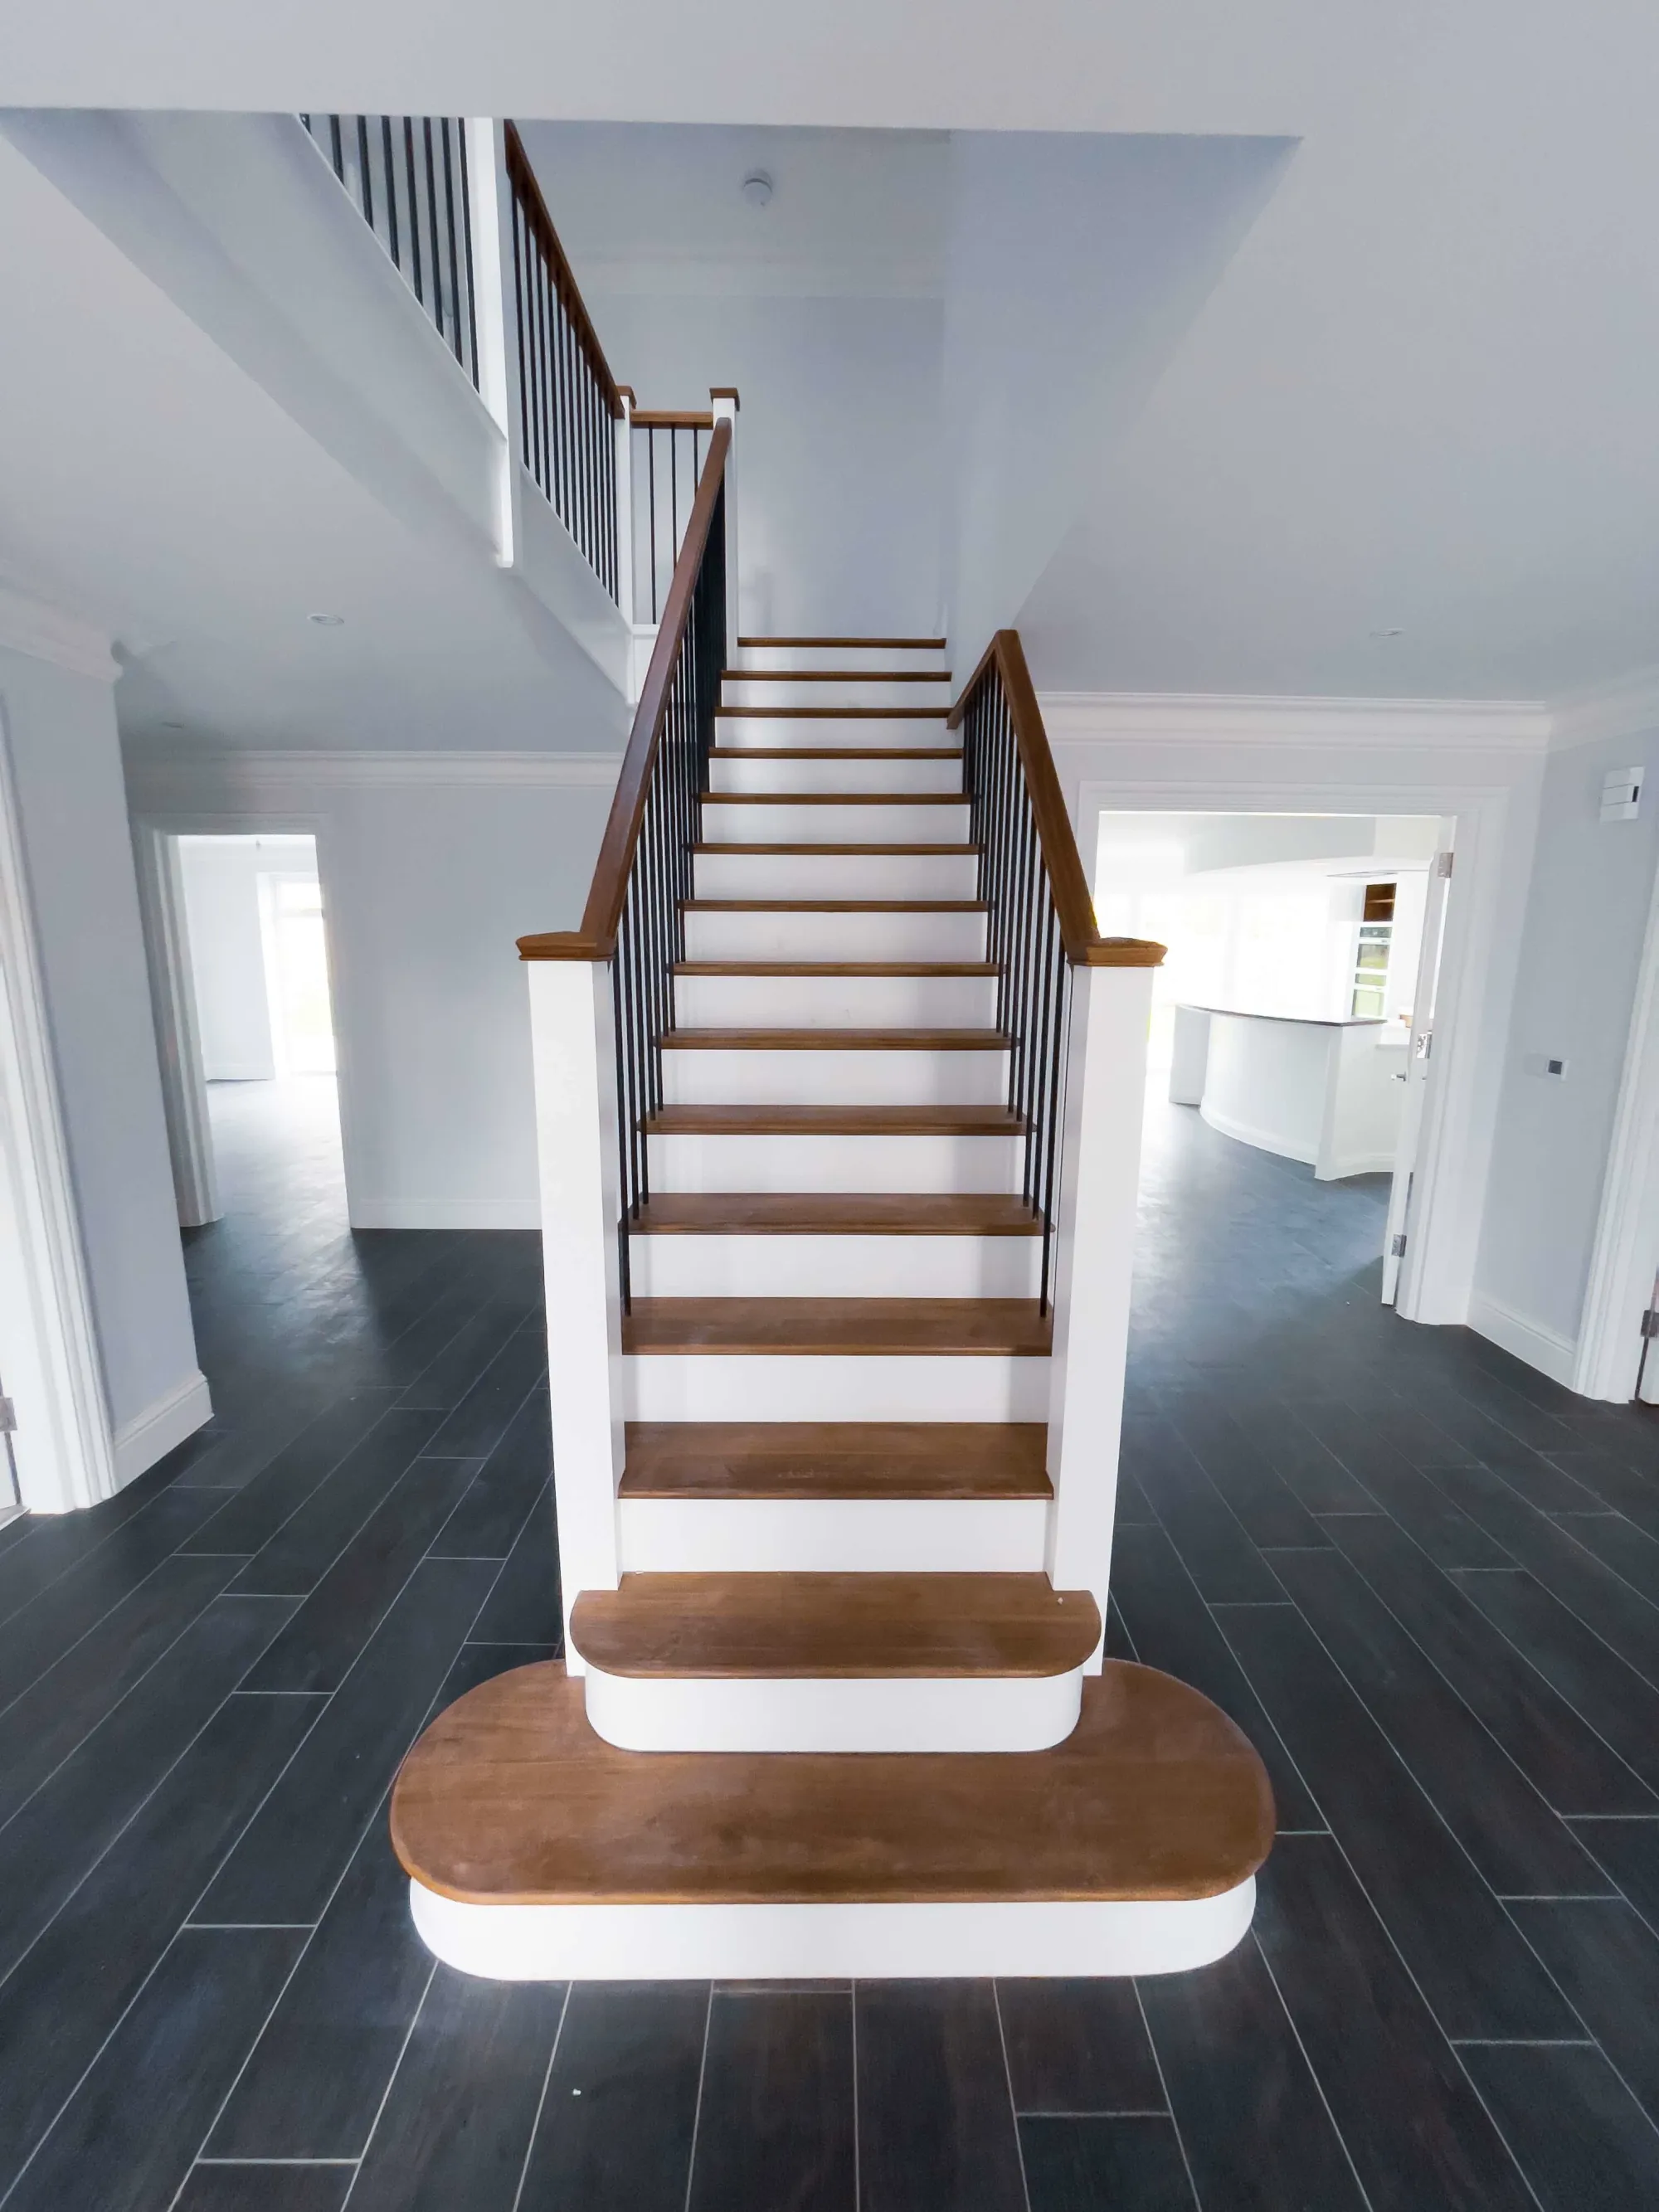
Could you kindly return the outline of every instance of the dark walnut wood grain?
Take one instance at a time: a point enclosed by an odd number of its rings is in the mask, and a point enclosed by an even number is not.
[[[571,1611],[573,1647],[592,1665],[607,1673],[637,1678],[869,1679],[875,1678],[1042,1678],[1066,1673],[1084,1665],[1100,1638],[1100,1613],[1090,1592],[1054,1590],[1041,1572],[624,1573],[617,1589],[580,1592]]]
[[[1052,1322],[1034,1300],[947,1298],[719,1297],[635,1298],[622,1325],[622,1350],[631,1354],[884,1356],[1046,1356],[1051,1348]]]
[[[641,1124],[650,1134],[939,1134],[1006,1137],[1024,1133],[1024,1118],[1004,1107],[963,1105],[778,1105],[744,1106],[684,1104],[663,1106]]]
[[[391,1838],[404,1870],[431,1890],[465,1903],[507,1904],[1194,1899],[1230,1891],[1260,1867],[1272,1840],[1274,1805],[1262,1764],[1238,1728],[1199,1693],[1155,1671],[1109,1660],[1100,1679],[1085,1680],[1079,1728],[1053,1750],[1019,1754],[641,1754],[606,1746],[586,1724],[581,1686],[553,1661],[509,1672],[470,1692],[430,1725],[404,1762],[392,1798]]]
[[[814,1029],[804,1030],[704,1029],[666,1031],[659,1041],[664,1049],[781,1050],[1009,1050],[1012,1040],[994,1030]]]
[[[1043,1423],[629,1423],[626,1431],[626,1461],[620,1491],[623,1497],[813,1498],[1048,1498],[1053,1492],[1045,1468],[1047,1431]]]
[[[629,1227],[632,1234],[759,1234],[1037,1236],[1042,1232],[1042,1218],[1019,1197],[998,1194],[808,1194],[658,1193],[645,1201]]]

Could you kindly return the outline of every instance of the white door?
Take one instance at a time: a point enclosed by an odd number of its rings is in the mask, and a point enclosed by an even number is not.
[[[1435,1001],[1453,856],[1449,845],[1454,824],[1443,824],[1441,845],[1429,874],[1426,903],[1413,1000],[1412,1026],[1405,1069],[1400,1079],[1407,1086],[1385,1231],[1382,1297],[1387,1305],[1395,1303],[1402,1261],[1412,1231],[1412,1200],[1425,1100],[1433,1064]]]

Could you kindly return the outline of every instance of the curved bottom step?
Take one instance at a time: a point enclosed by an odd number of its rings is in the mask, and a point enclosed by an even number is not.
[[[1185,1971],[1211,1964],[1234,1948],[1249,1928],[1255,1902],[1255,1877],[1212,1899],[1174,1901],[791,1905],[492,1905],[458,1903],[411,1880],[411,1911],[416,1931],[438,1960],[467,1975],[504,1981],[639,1979],[809,1980],[1144,1976]]]
[[[392,1795],[392,1841],[412,1882],[416,1923],[430,1948],[464,1972],[500,1978],[1152,1973],[1182,1970],[1220,1956],[1243,1936],[1274,1823],[1271,1790],[1259,1758],[1235,1724],[1195,1691],[1152,1670],[1113,1661],[1084,1685],[1079,1727],[1053,1750],[1010,1754],[635,1754],[605,1745],[585,1720],[582,1685],[555,1662],[515,1670],[472,1691],[434,1722],[409,1755]]]

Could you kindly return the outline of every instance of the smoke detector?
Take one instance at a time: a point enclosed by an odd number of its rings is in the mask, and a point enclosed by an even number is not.
[[[749,204],[757,210],[768,206],[774,194],[774,182],[770,174],[763,170],[757,169],[748,173],[743,180],[741,187],[743,197]]]

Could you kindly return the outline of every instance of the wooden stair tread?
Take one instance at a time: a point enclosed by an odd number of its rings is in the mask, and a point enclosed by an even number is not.
[[[747,1355],[902,1356],[1047,1356],[1051,1347],[1052,1323],[1035,1299],[721,1297],[635,1298],[621,1324],[623,1354]]]
[[[823,720],[945,720],[951,709],[943,702],[936,706],[825,706],[810,705],[758,706],[720,704],[715,709],[716,716],[745,719],[787,718]],[[774,672],[772,680],[787,680],[788,672]]]
[[[691,1423],[629,1423],[621,1494],[623,1498],[814,1499],[1048,1499],[1054,1492],[1045,1469],[1046,1424],[888,1422]]]
[[[793,805],[817,807],[839,805],[963,807],[969,803],[966,793],[829,792],[708,792],[701,794],[701,805],[719,806]]]
[[[677,961],[672,970],[677,975],[727,976],[742,975],[825,977],[830,976],[994,976],[1001,973],[998,964],[987,961],[781,961],[731,960]]]
[[[722,682],[813,683],[817,682],[887,682],[949,684],[951,681],[950,672],[942,670],[906,670],[889,671],[862,669],[828,670],[726,670],[722,672]]]
[[[633,1234],[781,1234],[1036,1236],[1042,1232],[1042,1218],[1019,1197],[998,1194],[851,1194],[810,1192],[797,1194],[659,1193],[648,1199],[629,1226]]]
[[[1085,1679],[1079,1726],[1051,1750],[1015,1753],[639,1753],[606,1745],[586,1723],[582,1685],[554,1660],[510,1671],[471,1691],[432,1723],[405,1759],[392,1793],[391,1838],[404,1869],[428,1889],[461,1902],[493,1905],[1194,1899],[1225,1893],[1255,1872],[1272,1842],[1274,1804],[1261,1762],[1237,1727],[1199,1693],[1155,1671],[1109,1660],[1100,1679]]]
[[[739,635],[737,641],[740,648],[790,647],[805,649],[821,647],[844,649],[869,649],[945,651],[948,641],[945,637],[864,636],[816,635]]]
[[[716,745],[710,750],[710,759],[744,762],[788,760],[817,762],[828,760],[961,760],[963,757],[963,748],[839,746],[766,748],[756,747],[726,747]]]
[[[911,842],[883,843],[840,842],[769,842],[732,840],[715,842],[698,842],[691,848],[695,854],[790,856],[845,856],[851,855],[979,857],[980,847],[970,843],[942,842]]]
[[[787,1104],[753,1106],[678,1104],[663,1106],[644,1118],[641,1126],[651,1134],[939,1134],[1013,1136],[1024,1133],[1024,1119],[1005,1107],[967,1105],[829,1105]]]
[[[697,897],[680,902],[684,912],[738,912],[846,914],[870,912],[915,913],[983,913],[988,911],[987,902],[974,900],[942,900],[757,899],[744,900]]]
[[[609,1674],[642,1678],[860,1679],[881,1678],[1042,1678],[1068,1673],[1085,1664],[1100,1638],[1100,1614],[1089,1591],[1054,1591],[1045,1574],[939,1572],[685,1572],[623,1574],[617,1590],[583,1590],[574,1602],[570,1624],[572,1645],[590,1664]]]
[[[829,1029],[775,1030],[716,1028],[668,1030],[657,1040],[664,1049],[851,1050],[1009,1050],[1012,1042],[1006,1034],[994,1030],[908,1029]]]

